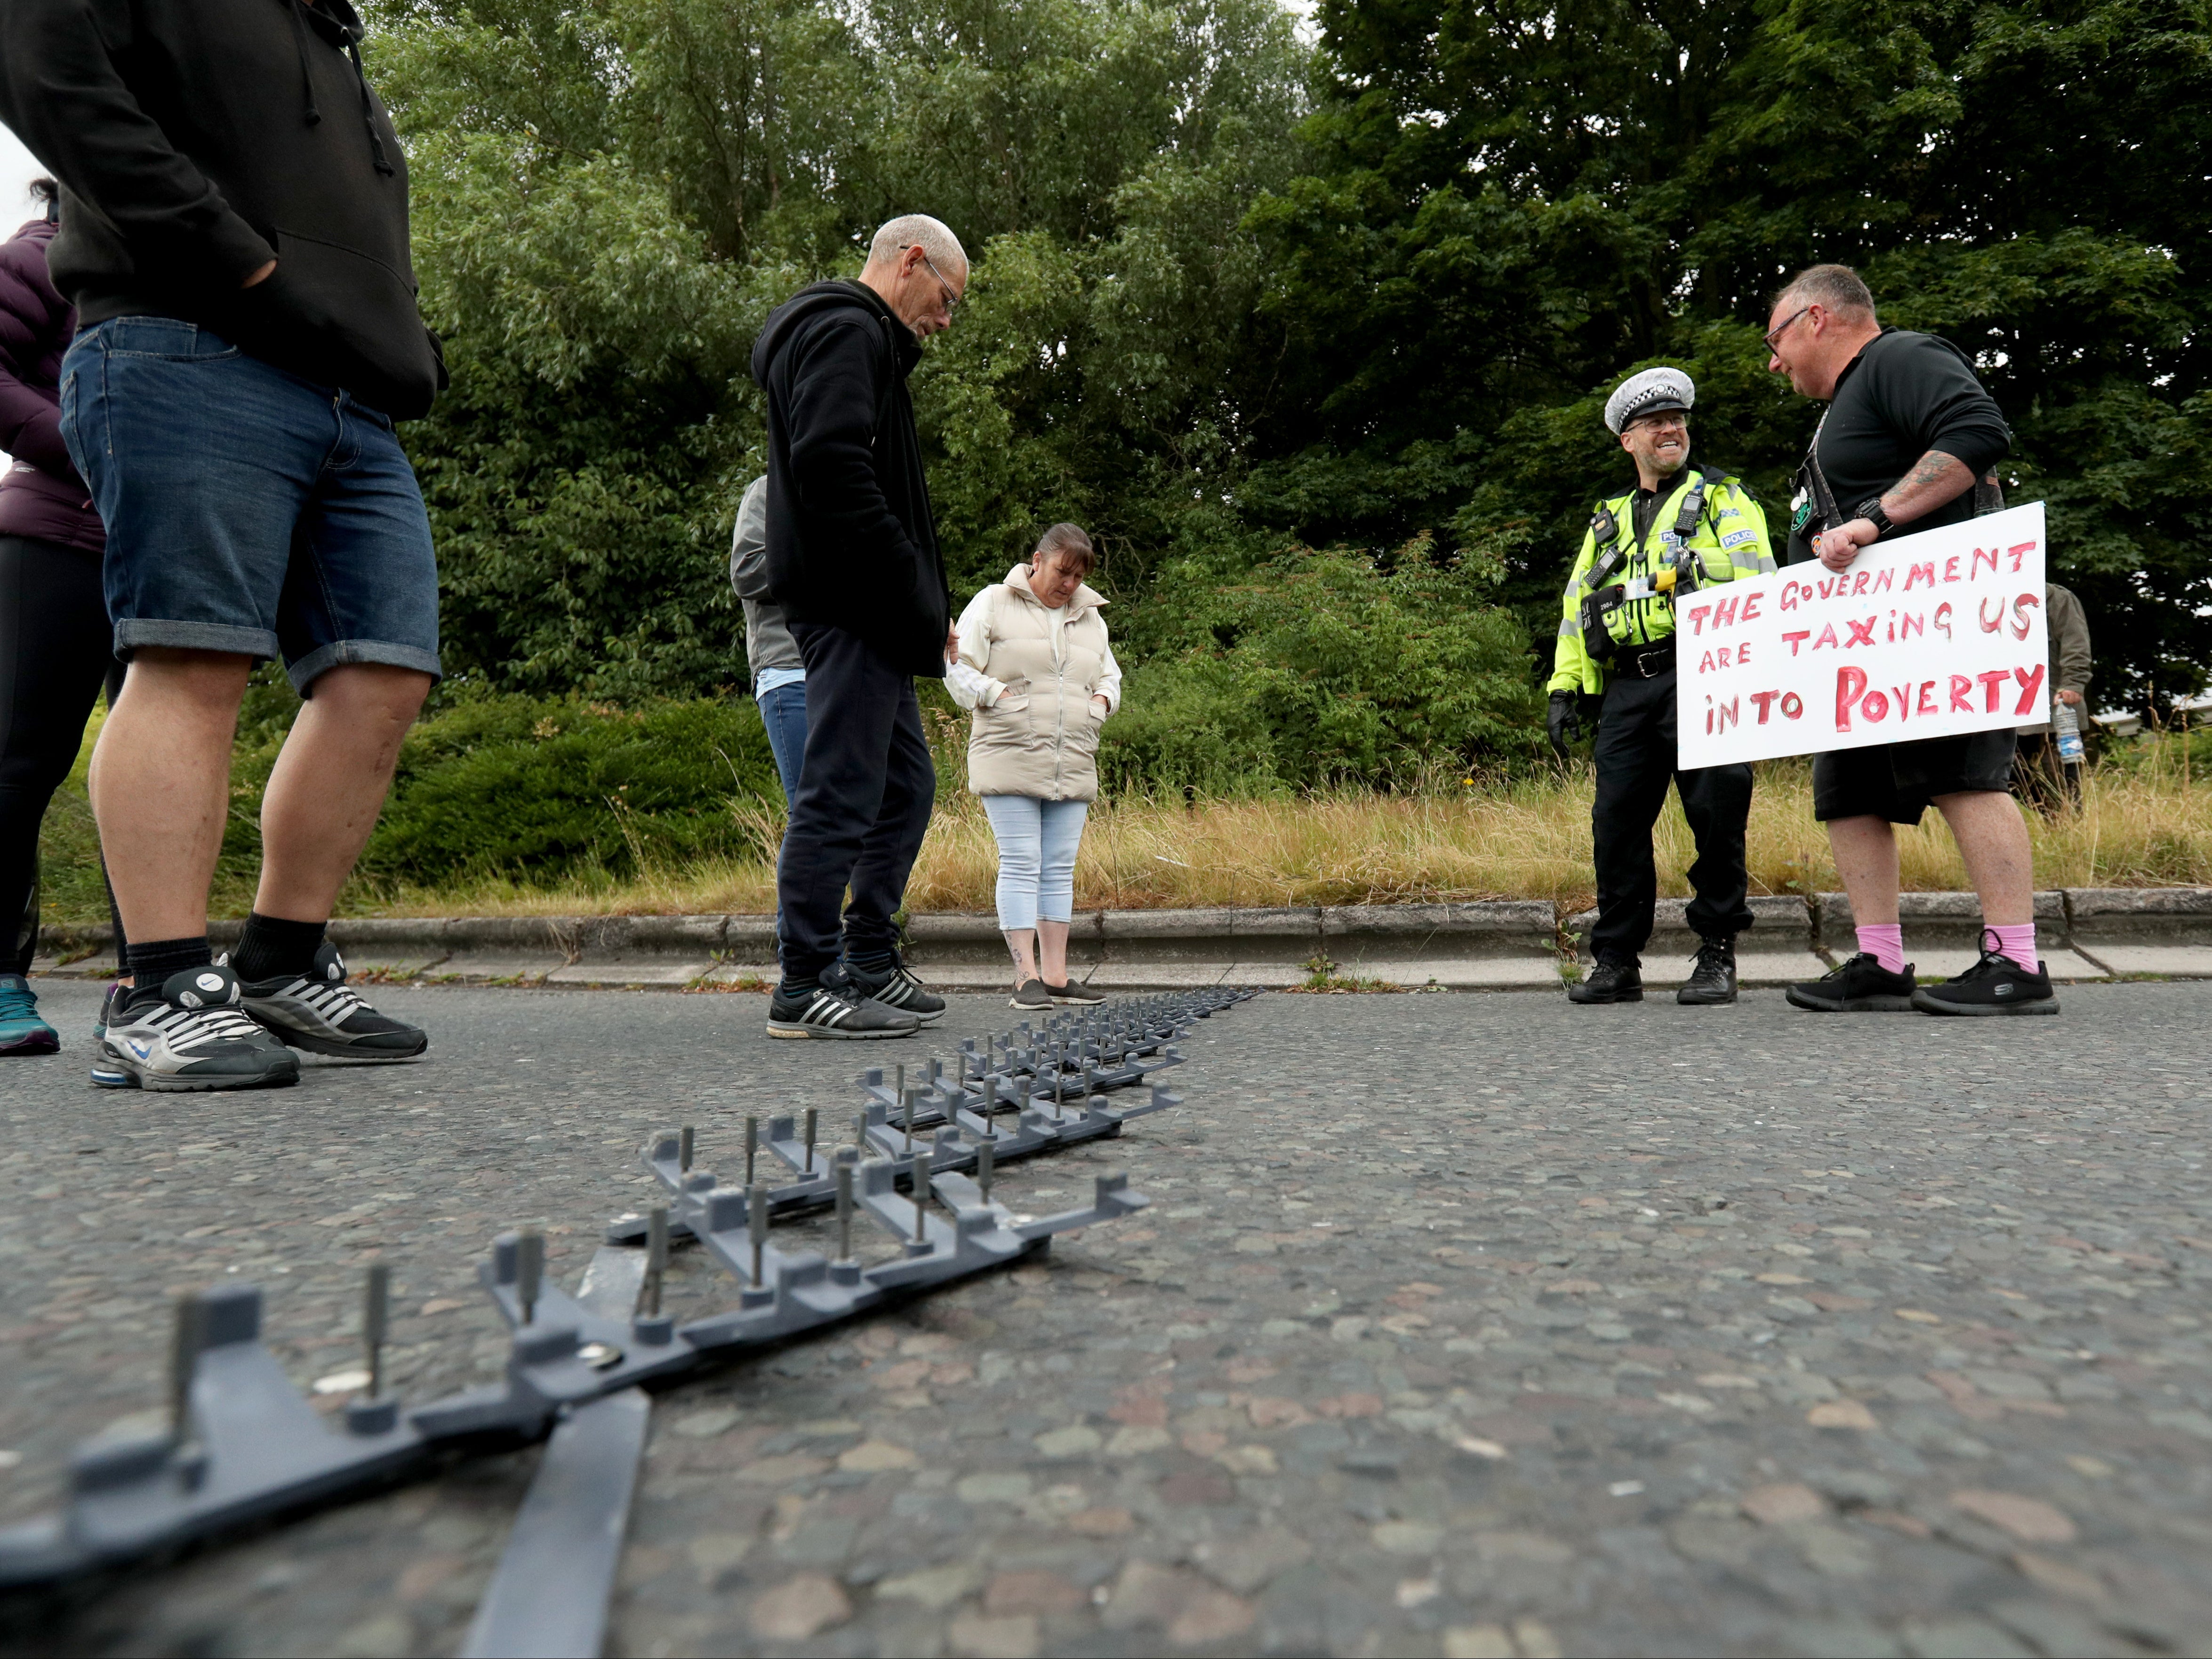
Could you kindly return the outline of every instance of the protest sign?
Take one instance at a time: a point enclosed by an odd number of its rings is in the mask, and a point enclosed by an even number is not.
[[[1676,600],[1678,763],[1683,769],[2014,727],[2048,719],[2044,508],[2039,503],[1873,545],[1840,574],[1811,561],[1755,578],[1702,587]]]

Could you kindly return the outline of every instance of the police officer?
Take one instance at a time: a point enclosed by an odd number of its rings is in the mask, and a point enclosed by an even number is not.
[[[1676,995],[1682,1004],[1731,1003],[1736,997],[1735,936],[1753,921],[1747,905],[1744,839],[1753,780],[1747,764],[1684,771],[1677,769],[1675,625],[1676,598],[1698,587],[1775,569],[1763,512],[1741,484],[1723,473],[1690,468],[1688,421],[1695,391],[1689,375],[1661,367],[1632,376],[1607,400],[1604,420],[1637,465],[1638,487],[1597,506],[1565,590],[1549,700],[1547,734],[1561,757],[1580,730],[1583,700],[1603,695],[1595,751],[1596,788],[1593,817],[1599,914],[1591,941],[1595,970],[1568,992],[1577,1003],[1641,1001],[1640,952],[1652,933],[1657,891],[1650,836],[1673,779],[1698,847],[1687,921],[1701,939],[1691,977]]]

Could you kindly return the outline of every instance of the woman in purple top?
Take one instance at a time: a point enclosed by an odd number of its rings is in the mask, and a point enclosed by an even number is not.
[[[35,948],[40,911],[37,854],[40,826],[51,796],[73,766],[90,709],[106,681],[112,699],[120,682],[101,584],[102,524],[65,450],[59,431],[58,378],[60,363],[75,332],[75,315],[49,280],[46,247],[58,229],[52,181],[40,179],[31,187],[47,209],[0,246],[0,447],[14,463],[0,479],[0,1056],[43,1055],[58,1050],[58,1036],[39,1015],[26,976]]]

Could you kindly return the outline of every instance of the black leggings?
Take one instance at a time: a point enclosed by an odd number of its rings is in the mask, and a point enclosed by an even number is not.
[[[94,700],[106,687],[112,707],[123,671],[114,660],[99,555],[33,539],[0,535],[0,972],[25,973],[36,950],[39,913],[38,847],[40,824],[52,794],[72,769]]]

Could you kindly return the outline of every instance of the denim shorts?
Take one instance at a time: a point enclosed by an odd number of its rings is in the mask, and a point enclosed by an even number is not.
[[[63,437],[107,529],[103,582],[118,658],[150,645],[281,659],[302,695],[322,671],[339,663],[385,663],[440,675],[437,571],[422,493],[389,418],[341,391],[306,381],[247,354],[203,326],[160,317],[124,317],[99,324],[78,335],[61,365],[60,414]]]

